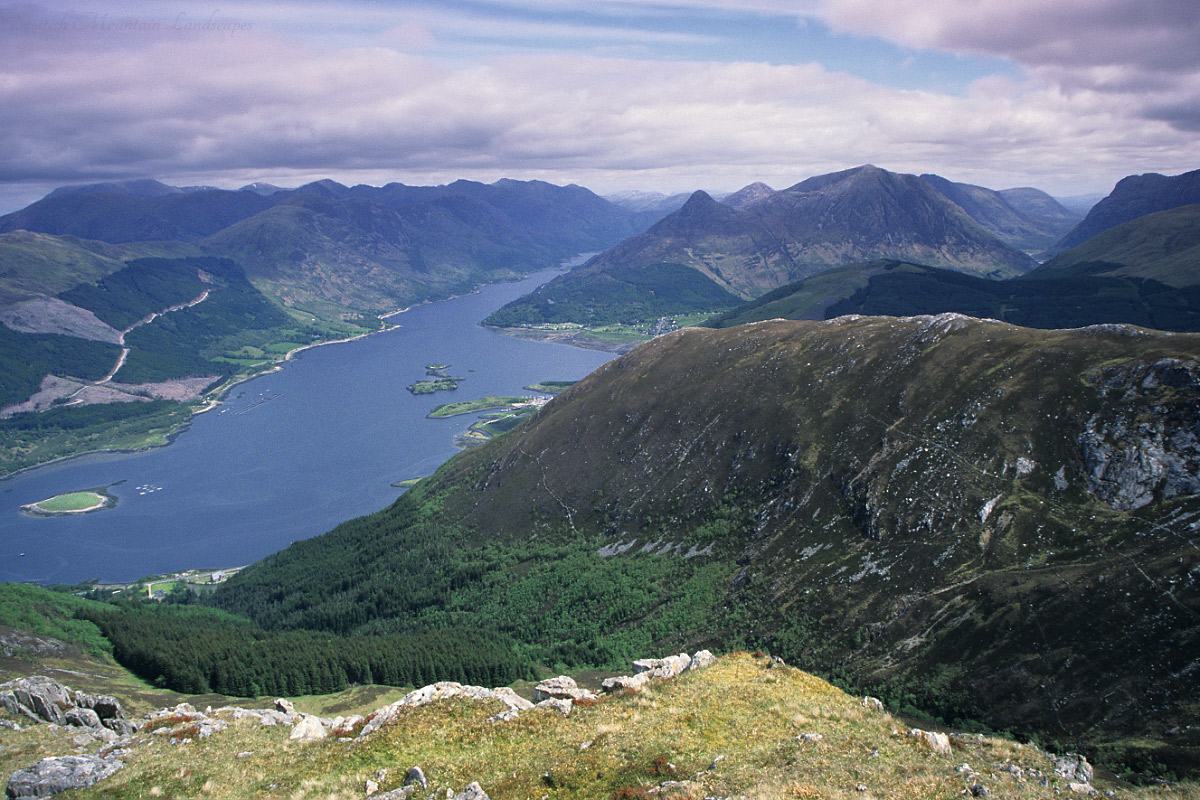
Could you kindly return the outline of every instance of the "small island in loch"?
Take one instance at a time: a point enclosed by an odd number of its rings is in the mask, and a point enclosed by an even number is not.
[[[406,387],[408,391],[415,395],[429,394],[439,391],[449,391],[456,390],[464,378],[451,376],[446,372],[450,365],[432,363],[426,366],[426,372],[427,380],[418,381]]]
[[[95,489],[64,493],[33,503],[22,506],[21,511],[29,515],[42,517],[81,514],[110,509],[116,506],[116,498],[103,489]]]

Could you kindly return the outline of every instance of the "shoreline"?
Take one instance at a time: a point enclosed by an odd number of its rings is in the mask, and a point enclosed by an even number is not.
[[[250,374],[233,378],[219,386],[206,392],[204,397],[197,401],[201,405],[192,411],[187,420],[165,434],[163,443],[131,448],[102,447],[65,455],[46,461],[19,468],[0,476],[0,483],[32,471],[78,458],[100,454],[129,455],[146,452],[171,445],[177,437],[189,430],[193,417],[208,412],[221,405],[230,391],[239,385],[259,377],[279,371],[296,355],[306,350],[322,346],[345,343],[387,332],[400,327],[400,323],[386,323],[379,329],[347,337],[303,345],[290,350],[282,356]],[[481,287],[492,284],[480,284],[469,291],[440,298],[423,300],[377,316],[382,322],[423,305],[446,301],[479,293]],[[536,273],[548,270],[564,271],[570,269],[568,260],[554,267],[535,269],[511,281],[498,281],[495,283],[516,283]],[[501,332],[506,329],[483,326]],[[606,349],[596,347],[584,349]]]
[[[589,350],[614,353],[620,355],[628,352],[644,342],[612,342],[597,338],[580,329],[557,331],[536,330],[531,328],[492,326],[483,326],[500,334],[528,340],[562,344]]]

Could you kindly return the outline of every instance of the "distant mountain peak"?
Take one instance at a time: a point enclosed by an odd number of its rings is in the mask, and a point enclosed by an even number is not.
[[[1109,195],[1095,204],[1086,217],[1053,248],[1052,253],[1058,253],[1073,248],[1099,234],[1142,216],[1200,202],[1200,169],[1173,176],[1167,176],[1157,173],[1127,176],[1119,181]]]
[[[723,204],[737,208],[741,208],[776,193],[773,188],[762,182],[754,182],[722,198]]]
[[[178,187],[168,185],[153,179],[136,179],[132,180],[104,182],[62,187],[56,189],[49,193],[46,198],[62,197],[68,195],[95,194],[105,193],[126,195],[143,198],[152,198],[181,193],[185,190]]]
[[[239,191],[246,191],[255,193],[263,196],[267,196],[286,190],[272,184],[261,182],[254,182],[239,188]]]

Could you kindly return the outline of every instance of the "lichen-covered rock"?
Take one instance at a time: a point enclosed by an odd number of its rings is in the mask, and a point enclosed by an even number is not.
[[[1091,784],[1094,773],[1092,765],[1081,754],[1068,753],[1056,758],[1054,767],[1056,775],[1069,781]]]
[[[294,727],[289,737],[293,741],[305,742],[318,741],[326,738],[331,734],[321,719],[312,715],[304,714],[301,719]]]
[[[71,789],[86,788],[112,775],[124,766],[123,762],[113,758],[102,758],[90,755],[73,755],[47,758],[14,773],[7,782],[6,795],[11,800],[33,797],[46,797]]]
[[[7,682],[0,686],[0,706],[12,714],[26,717],[34,721],[63,724],[66,712],[76,706],[74,698],[67,688],[50,678],[43,676],[31,676]]]
[[[588,699],[595,699],[596,695],[591,691],[580,688],[574,680],[568,676],[562,675],[539,682],[534,689],[534,704],[550,699],[565,699],[569,700]]]
[[[952,755],[952,751],[949,737],[944,733],[929,731],[913,728],[906,733],[910,737],[917,738],[931,750],[938,755],[948,756]]]
[[[685,653],[660,659],[640,659],[633,662],[634,669],[636,674],[649,673],[652,677],[669,678],[680,674],[691,667],[691,657]]]
[[[490,800],[489,796],[484,791],[478,782],[472,782],[465,787],[463,791],[453,795],[453,800]]]

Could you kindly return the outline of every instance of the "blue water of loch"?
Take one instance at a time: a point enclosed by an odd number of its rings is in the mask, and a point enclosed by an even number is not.
[[[298,540],[322,533],[344,520],[384,508],[402,493],[392,482],[429,475],[456,451],[452,440],[476,418],[467,416],[431,421],[425,415],[438,404],[490,395],[528,394],[522,387],[545,379],[579,379],[609,359],[612,354],[502,336],[477,325],[487,314],[559,273],[551,269],[516,283],[491,285],[474,294],[413,308],[390,319],[400,327],[385,333],[304,351],[278,371],[236,386],[218,408],[200,415],[171,445],[137,454],[91,454],[35,469],[0,482],[0,581],[77,582],[95,578],[111,583],[195,567],[247,565]],[[68,517],[32,518],[19,513],[20,506],[63,492],[112,485],[119,502],[113,510]],[[415,396],[404,387],[423,378],[428,363],[450,364],[449,374],[466,378],[457,391]]]

